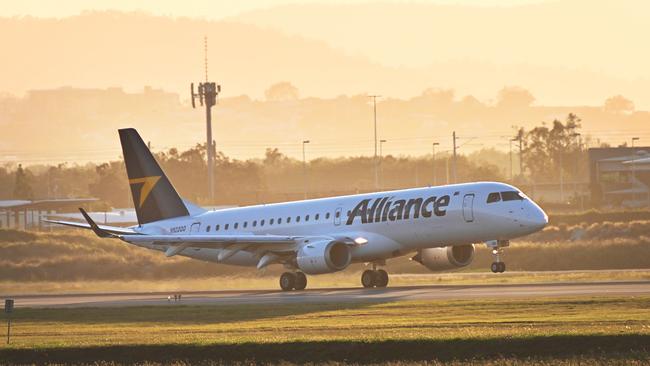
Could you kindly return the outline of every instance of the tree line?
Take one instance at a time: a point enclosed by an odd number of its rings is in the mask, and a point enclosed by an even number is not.
[[[173,148],[155,153],[156,158],[182,196],[196,203],[206,205],[240,205],[302,199],[306,193],[307,197],[319,197],[440,184],[450,183],[453,158],[448,154],[418,156],[383,156],[379,162],[371,156],[312,159],[304,165],[302,161],[288,157],[276,148],[267,148],[263,159],[234,160],[221,152],[215,152],[215,202],[208,202],[206,144],[198,144],[184,151]],[[513,141],[522,143],[522,159],[524,170],[511,177],[508,173],[508,161],[513,158],[506,152],[488,148],[470,154],[457,156],[457,182],[494,180],[524,184],[529,181],[542,182],[555,182],[561,176],[566,180],[584,180],[587,174],[585,144],[590,137],[580,135],[581,120],[576,114],[569,114],[564,121],[554,120],[550,123],[543,123],[529,130],[518,128],[513,134]],[[48,166],[18,167],[0,167],[0,199],[24,199],[78,197],[90,196],[99,198],[106,207],[132,207],[124,163],[120,160],[97,164],[76,165],[62,164]],[[379,183],[377,187],[374,173],[375,165],[379,170]],[[513,155],[519,155],[516,148]]]

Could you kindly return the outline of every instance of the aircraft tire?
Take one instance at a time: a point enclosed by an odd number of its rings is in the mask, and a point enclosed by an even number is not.
[[[279,281],[281,289],[284,291],[290,291],[294,289],[296,281],[296,275],[290,272],[286,272],[281,275],[281,276]]]
[[[375,286],[383,288],[388,286],[389,281],[389,277],[388,273],[384,270],[380,269],[376,271],[375,278]]]
[[[307,278],[305,274],[301,272],[296,272],[295,275],[295,280],[294,289],[297,290],[303,290],[306,288],[307,284]]]
[[[493,262],[491,265],[491,271],[494,273],[498,273],[500,268],[500,266],[498,262]]]
[[[501,273],[505,272],[506,268],[506,266],[505,262],[500,262],[499,265],[499,272]]]
[[[375,271],[371,270],[365,270],[362,274],[361,278],[361,282],[364,288],[371,288],[375,286],[376,280],[376,276],[377,278]]]

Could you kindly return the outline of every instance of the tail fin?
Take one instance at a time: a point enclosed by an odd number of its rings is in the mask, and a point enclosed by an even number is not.
[[[182,200],[160,167],[136,130],[129,128],[119,130],[119,134],[128,177],[139,225],[171,218],[190,215]]]

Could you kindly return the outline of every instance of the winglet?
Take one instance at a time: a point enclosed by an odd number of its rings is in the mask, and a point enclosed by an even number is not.
[[[84,218],[88,223],[95,234],[99,237],[103,238],[116,237],[116,236],[106,231],[101,229],[92,219],[83,208],[79,208],[80,211]]]

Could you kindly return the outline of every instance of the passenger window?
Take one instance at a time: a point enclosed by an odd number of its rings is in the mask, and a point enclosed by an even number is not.
[[[286,220],[287,224],[291,222],[291,217],[287,217],[287,222]]]
[[[341,212],[340,211],[337,211],[335,215],[337,219],[338,217],[339,219]]]
[[[209,232],[211,227],[209,224],[206,228],[206,232]]]
[[[501,192],[501,196],[503,200],[504,201],[523,200],[524,198],[519,192],[515,191],[507,191],[505,192]]]
[[[243,224],[243,228],[246,228],[247,227],[247,223],[246,220]]]
[[[330,218],[330,214],[328,211],[326,214],[326,217],[324,218],[329,219]]]
[[[238,229],[238,223],[235,223],[234,225],[234,229]]]
[[[301,217],[299,216],[296,217],[296,222],[300,222]]]
[[[218,223],[215,227],[215,231],[219,231],[220,227],[220,226]]]
[[[253,227],[256,227],[257,225],[257,220],[254,220],[252,224]]]
[[[319,214],[316,214],[315,216],[315,220],[319,220]]]
[[[270,225],[273,225],[274,224],[274,220],[272,217],[269,222]]]
[[[487,198],[487,203],[491,203],[500,201],[501,199],[500,194],[497,192],[493,192],[489,194]]]
[[[310,215],[306,215],[305,217],[305,221],[309,221]]]
[[[282,222],[282,218],[278,218],[278,224],[281,224]]]
[[[264,226],[265,222],[265,221],[263,218],[260,223],[260,226]]]
[[[229,228],[229,224],[225,224],[224,230],[228,230]]]

